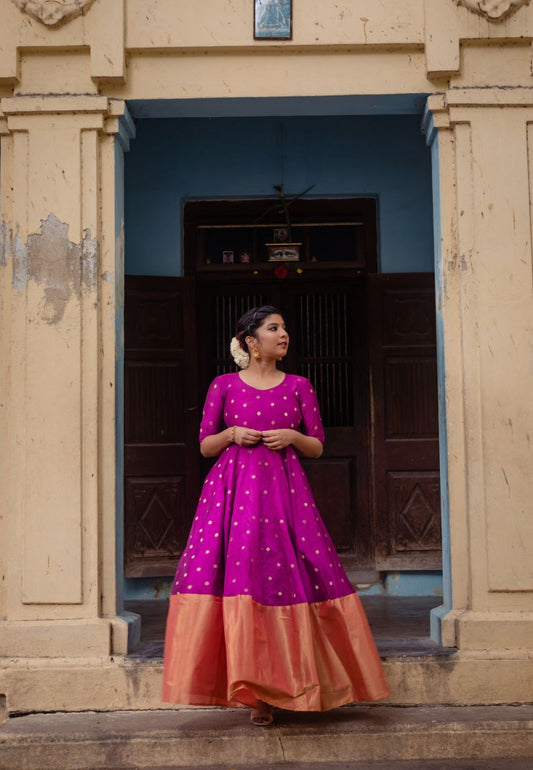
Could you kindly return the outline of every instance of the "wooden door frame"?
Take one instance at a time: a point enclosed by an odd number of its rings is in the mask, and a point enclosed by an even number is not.
[[[185,416],[192,434],[192,423],[197,423],[203,395],[199,392],[199,383],[206,379],[205,372],[206,363],[203,356],[195,322],[196,314],[202,311],[190,298],[192,294],[201,293],[202,287],[254,287],[257,294],[263,293],[264,289],[273,287],[280,292],[287,288],[302,291],[302,287],[309,286],[310,290],[344,288],[348,280],[353,281],[354,287],[368,287],[363,292],[362,311],[359,318],[358,339],[362,343],[353,359],[359,363],[352,385],[355,391],[354,406],[358,413],[354,414],[353,423],[359,434],[354,441],[363,449],[356,457],[363,457],[365,461],[358,461],[353,482],[357,489],[354,500],[364,514],[355,518],[354,526],[355,542],[352,554],[354,566],[372,569],[376,566],[376,555],[380,558],[378,569],[412,569],[437,568],[435,562],[419,565],[412,562],[410,566],[383,561],[383,543],[386,538],[379,536],[384,526],[383,513],[378,504],[379,492],[376,488],[375,469],[376,443],[373,439],[376,419],[374,380],[377,374],[370,332],[371,325],[375,323],[376,297],[372,288],[387,277],[377,274],[367,276],[365,271],[330,265],[314,265],[314,269],[307,270],[302,263],[303,270],[296,270],[294,264],[285,278],[274,278],[273,265],[263,265],[261,270],[235,271],[232,264],[212,274],[208,271],[199,271],[186,278],[176,279],[188,284],[192,291],[187,292],[188,304],[181,310],[193,322],[188,331],[190,355],[198,356],[197,364],[188,371],[184,383],[184,395],[189,407]],[[330,428],[324,457],[345,456],[339,449],[335,454],[336,441],[335,428]],[[192,486],[199,470],[199,459],[195,460],[190,456],[188,464]],[[130,283],[141,282],[146,289],[154,277],[130,277]],[[189,266],[197,266],[198,262],[189,260]],[[200,374],[200,367],[205,371]]]

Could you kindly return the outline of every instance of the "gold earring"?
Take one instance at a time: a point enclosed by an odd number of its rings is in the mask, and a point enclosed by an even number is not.
[[[259,351],[256,349],[254,349],[253,354],[254,358],[257,360],[259,360],[261,356],[260,355]]]

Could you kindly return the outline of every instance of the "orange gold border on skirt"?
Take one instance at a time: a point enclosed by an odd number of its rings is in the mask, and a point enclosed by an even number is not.
[[[382,667],[359,597],[355,594],[312,604],[277,606],[261,605],[248,596],[216,597],[210,595],[180,594],[171,597],[166,631],[163,694],[163,701],[186,705],[255,706],[258,699],[289,710],[322,711],[355,701],[373,701],[386,697],[389,693]]]

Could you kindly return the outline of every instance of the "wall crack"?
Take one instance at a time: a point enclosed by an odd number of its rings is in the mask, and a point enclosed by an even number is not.
[[[277,737],[279,744],[281,752],[282,758],[282,762],[283,764],[287,764],[286,756],[285,754],[282,736],[281,735],[277,735]]]

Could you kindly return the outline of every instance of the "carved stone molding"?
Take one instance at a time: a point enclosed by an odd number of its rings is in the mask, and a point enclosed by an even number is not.
[[[81,14],[95,1],[93,0],[12,0],[21,11],[25,12],[34,18],[50,27],[57,27],[64,23]]]
[[[463,6],[474,12],[484,16],[488,21],[497,22],[501,21],[520,7],[529,4],[529,0],[454,0],[458,5]]]

